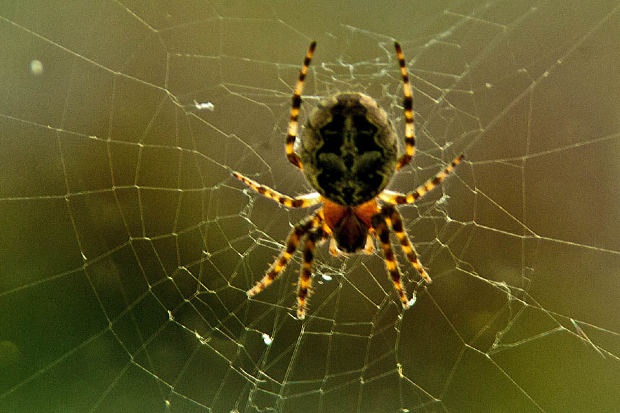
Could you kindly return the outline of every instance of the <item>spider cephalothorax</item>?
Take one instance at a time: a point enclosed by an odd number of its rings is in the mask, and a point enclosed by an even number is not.
[[[339,93],[322,101],[311,113],[305,125],[301,141],[301,157],[294,150],[299,128],[298,122],[303,84],[316,44],[312,42],[305,58],[293,96],[285,150],[288,160],[295,166],[301,169],[316,192],[291,198],[248,178],[237,172],[232,172],[235,177],[259,193],[287,207],[299,208],[322,204],[314,213],[294,226],[287,239],[285,248],[273,263],[265,275],[247,294],[251,298],[268,287],[284,270],[298,246],[302,243],[303,261],[297,289],[297,316],[302,320],[305,316],[308,296],[311,291],[314,250],[317,244],[331,238],[330,251],[333,255],[362,251],[370,254],[374,248],[373,237],[377,239],[384,253],[386,267],[404,308],[408,307],[410,302],[401,281],[401,274],[390,242],[390,231],[394,232],[407,259],[428,284],[432,280],[418,259],[414,248],[404,229],[402,218],[395,205],[413,203],[442,182],[463,159],[464,155],[457,156],[445,169],[409,193],[399,193],[385,189],[396,170],[409,163],[415,152],[415,138],[412,105],[412,93],[401,45],[394,43],[403,82],[405,125],[405,153],[397,157],[397,135],[387,115],[370,96],[359,93]]]

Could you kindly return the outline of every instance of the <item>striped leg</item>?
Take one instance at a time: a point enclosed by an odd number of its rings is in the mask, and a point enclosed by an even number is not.
[[[298,282],[297,293],[297,299],[298,303],[297,312],[297,318],[301,320],[305,319],[308,298],[311,293],[312,283],[312,263],[314,259],[314,250],[317,244],[324,240],[328,236],[319,228],[316,229],[309,232],[305,239],[303,249],[303,261]]]
[[[296,138],[298,134],[298,121],[301,103],[301,96],[303,88],[303,84],[317,43],[313,41],[310,45],[305,57],[294,92],[292,99],[292,104],[287,134],[285,150],[287,158],[292,164],[300,169],[303,167],[299,155],[294,152],[294,146]]]
[[[233,176],[260,194],[275,201],[284,206],[294,208],[303,208],[318,204],[321,200],[320,194],[316,192],[303,195],[293,198],[282,194],[268,187],[246,177],[237,172],[232,171]]]
[[[415,151],[415,140],[414,117],[412,99],[412,90],[403,52],[399,43],[395,42],[394,44],[398,59],[401,75],[403,82],[403,90],[404,98],[403,102],[405,119],[405,154],[402,155],[398,161],[397,166],[397,170],[409,163],[414,155]]]
[[[383,250],[385,264],[388,272],[401,301],[403,308],[408,308],[410,304],[405,290],[402,284],[401,275],[395,255],[390,241],[388,225],[385,218],[384,214],[382,212],[375,214],[372,218],[372,226]]]
[[[321,226],[322,222],[318,213],[308,217],[293,227],[286,240],[286,248],[279,255],[270,267],[265,275],[254,287],[247,291],[248,297],[253,297],[261,292],[276,280],[286,267],[297,248],[301,238],[309,232],[316,228]]]
[[[461,154],[452,161],[451,164],[432,178],[428,180],[423,184],[419,186],[413,191],[406,194],[388,190],[385,190],[377,196],[383,201],[390,204],[411,204],[442,183],[444,180],[464,158],[464,154]]]
[[[402,217],[393,205],[386,205],[382,207],[381,212],[385,217],[389,227],[392,229],[399,241],[401,248],[414,268],[415,268],[426,283],[431,283],[432,281],[426,270],[424,268],[417,257],[417,254],[413,245],[404,229]]]

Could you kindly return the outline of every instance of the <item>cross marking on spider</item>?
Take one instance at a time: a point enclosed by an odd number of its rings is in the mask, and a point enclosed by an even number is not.
[[[411,304],[401,280],[401,274],[390,239],[390,230],[394,233],[404,254],[426,283],[431,283],[431,278],[419,260],[415,249],[404,229],[402,217],[394,206],[401,204],[412,204],[441,183],[464,158],[464,153],[458,156],[444,169],[411,192],[400,193],[385,189],[395,172],[410,162],[415,153],[415,136],[412,91],[404,56],[399,42],[394,42],[403,83],[405,126],[405,153],[398,157],[397,134],[386,113],[373,98],[361,93],[338,93],[322,101],[309,115],[300,138],[301,154],[295,152],[295,142],[298,137],[300,108],[303,85],[316,45],[313,41],[306,54],[293,95],[285,147],[286,158],[303,173],[316,192],[294,197],[285,195],[233,171],[233,176],[260,194],[288,208],[304,208],[321,204],[316,211],[295,225],[287,237],[286,246],[269,268],[263,278],[247,292],[248,297],[253,297],[265,289],[282,274],[292,256],[301,244],[303,259],[297,287],[297,317],[304,320],[308,299],[312,286],[312,265],[315,247],[330,238],[330,254],[337,256],[344,253],[372,253],[374,249],[373,236],[381,246],[387,270],[404,309]]]

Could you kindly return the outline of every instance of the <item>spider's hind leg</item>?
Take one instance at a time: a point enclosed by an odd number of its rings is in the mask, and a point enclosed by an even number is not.
[[[404,96],[403,103],[405,119],[405,153],[399,158],[396,169],[399,169],[408,164],[415,154],[415,138],[414,117],[412,95],[412,88],[409,79],[405,58],[399,43],[395,42],[394,44],[398,59],[401,76],[403,83],[403,94]]]
[[[294,150],[295,141],[298,135],[299,125],[299,115],[302,99],[303,84],[317,43],[313,41],[310,45],[305,57],[293,95],[292,100],[292,105],[290,113],[290,119],[287,132],[285,150],[287,158],[292,164],[302,170],[302,163],[300,157]]]

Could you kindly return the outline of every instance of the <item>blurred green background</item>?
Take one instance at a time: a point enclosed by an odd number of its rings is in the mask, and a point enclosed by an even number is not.
[[[254,412],[617,411],[620,379],[620,184],[620,84],[619,65],[620,7],[617,2],[505,1],[274,2],[0,1],[0,412]],[[293,319],[298,256],[280,281],[251,301],[245,295],[280,250],[291,226],[309,211],[290,211],[245,190],[229,174],[234,169],[292,196],[312,189],[286,160],[283,149],[291,92],[309,41],[319,42],[306,84],[302,120],[321,96],[352,89],[376,97],[403,133],[402,93],[392,40],[402,43],[414,88],[418,152],[413,163],[396,176],[390,188],[405,192],[433,175],[461,151],[468,159],[443,185],[414,206],[400,208],[408,230],[434,282],[427,287],[404,261],[402,266],[409,292],[416,292],[417,304],[403,313],[378,254],[335,259],[322,247],[315,263],[315,290],[305,322]]]

